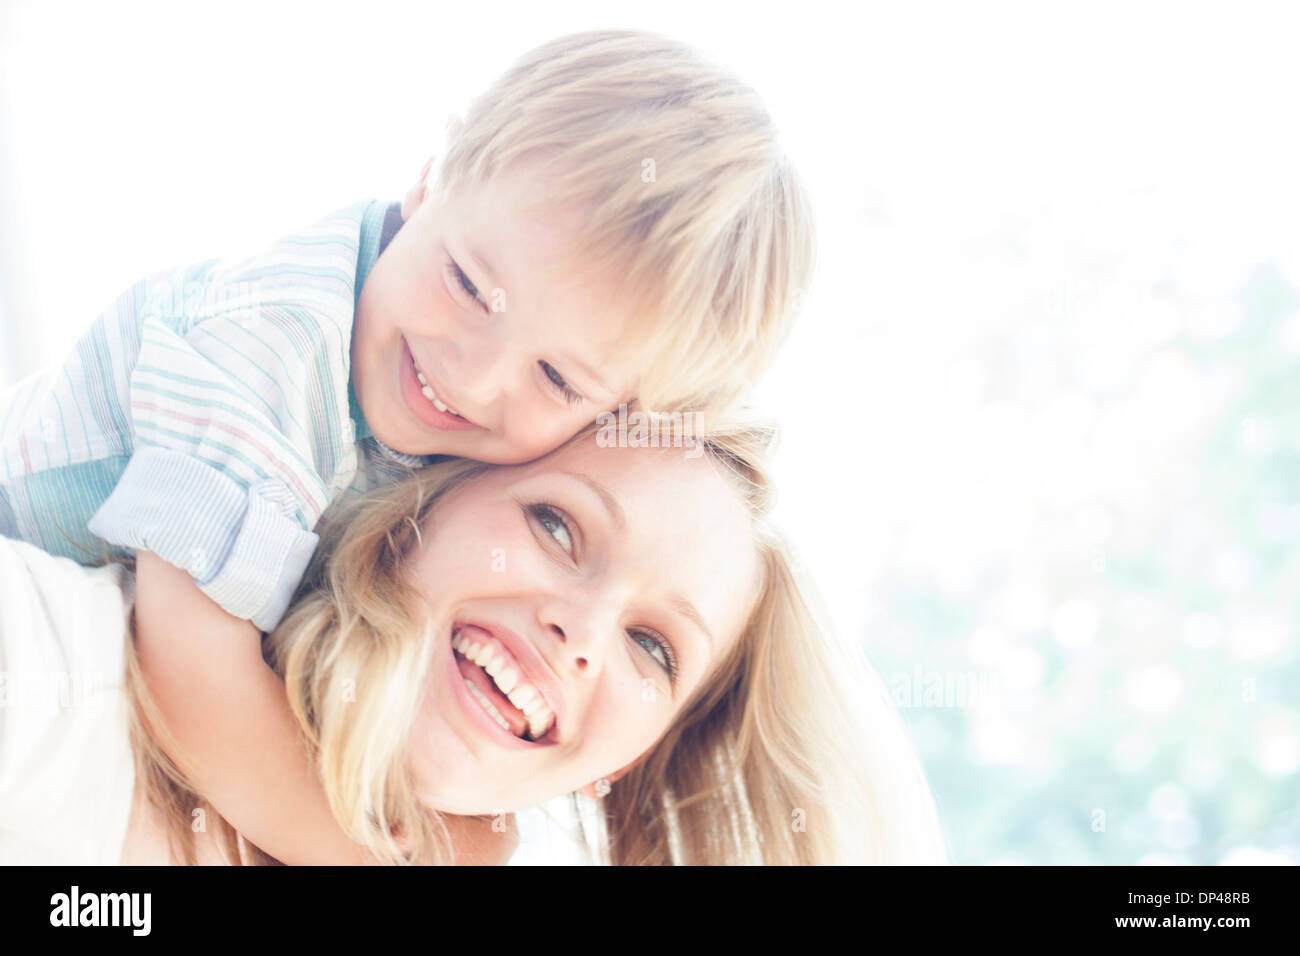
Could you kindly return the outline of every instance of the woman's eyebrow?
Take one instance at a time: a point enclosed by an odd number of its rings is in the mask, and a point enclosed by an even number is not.
[[[615,527],[622,531],[626,526],[626,516],[616,497],[607,487],[589,476],[574,472],[563,472],[568,476],[581,482],[594,492],[605,507]]]
[[[704,634],[711,651],[713,643],[713,637],[701,614],[694,604],[681,595],[674,595],[667,600],[670,606],[696,626]]]

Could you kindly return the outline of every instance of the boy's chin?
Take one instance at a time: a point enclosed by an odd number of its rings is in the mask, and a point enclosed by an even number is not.
[[[376,438],[390,449],[405,455],[423,457],[442,455],[471,458],[482,461],[490,461],[491,445],[482,440],[486,433],[458,431],[438,432],[416,424],[397,429],[381,429],[372,424],[371,429]]]
[[[447,440],[440,435],[403,430],[388,436],[375,429],[374,434],[384,445],[399,453],[417,457],[450,454],[458,454],[454,449],[456,442]]]
[[[375,437],[387,447],[402,454],[420,457],[444,455],[467,458],[489,464],[505,466],[528,463],[547,454],[550,448],[524,449],[508,446],[506,442],[492,440],[492,433],[484,431],[461,431],[437,432],[406,423],[400,428],[384,427],[384,422],[370,422],[370,428]]]
[[[366,421],[372,435],[386,447],[401,454],[413,456],[426,456],[446,453],[438,449],[439,436],[430,434],[417,424],[405,422],[395,422],[380,416],[373,417],[366,415]]]

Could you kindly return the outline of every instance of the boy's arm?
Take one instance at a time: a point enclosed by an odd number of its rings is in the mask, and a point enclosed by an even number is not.
[[[301,739],[281,681],[262,659],[260,631],[249,622],[232,617],[200,590],[189,574],[142,550],[137,554],[136,646],[145,681],[173,740],[167,743],[163,733],[158,741],[215,809],[249,841],[282,862],[295,865],[376,863],[372,855],[345,835],[332,814]]]
[[[319,540],[313,528],[359,464],[349,400],[348,336],[355,309],[353,282],[322,282],[321,276],[348,277],[356,270],[361,218],[370,205],[357,204],[243,261],[214,261],[165,274],[123,301],[138,349],[113,353],[116,439],[106,447],[130,458],[86,528],[103,541],[151,557],[140,564],[138,619],[145,676],[190,773],[213,805],[256,844],[289,863],[340,858],[342,837],[313,778],[284,692],[260,657],[258,631],[272,631],[286,612]]]

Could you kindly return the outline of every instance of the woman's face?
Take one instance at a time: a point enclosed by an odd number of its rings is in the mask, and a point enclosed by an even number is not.
[[[653,748],[691,694],[735,644],[756,594],[759,570],[749,515],[731,481],[707,455],[688,459],[681,448],[602,448],[591,435],[531,464],[492,469],[442,500],[422,529],[423,545],[409,573],[430,604],[435,637],[424,702],[412,733],[413,770],[423,803],[439,811],[462,814],[488,814],[528,807],[616,776]],[[516,703],[499,694],[503,683]]]

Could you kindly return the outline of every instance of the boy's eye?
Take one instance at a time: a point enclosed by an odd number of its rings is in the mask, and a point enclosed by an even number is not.
[[[448,259],[446,271],[453,286],[462,297],[468,299],[475,308],[482,312],[487,313],[489,309],[487,304],[473,283],[454,260]]]
[[[583,399],[582,395],[572,388],[558,371],[546,361],[539,361],[539,365],[549,381],[568,403],[577,406]]]

